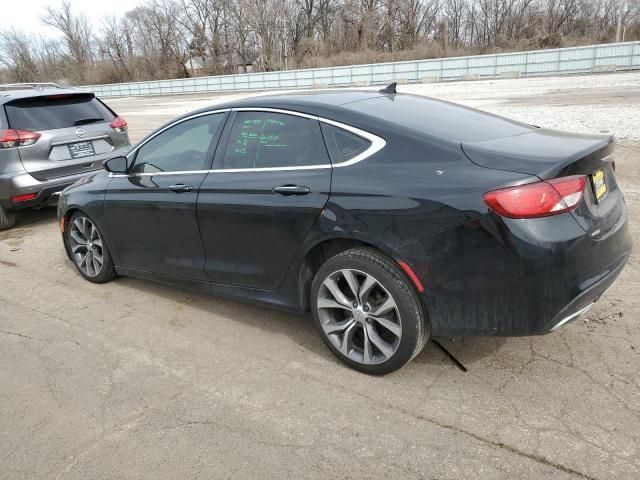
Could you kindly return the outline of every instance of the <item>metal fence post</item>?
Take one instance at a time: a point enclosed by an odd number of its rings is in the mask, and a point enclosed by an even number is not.
[[[562,50],[559,50],[558,53],[557,64],[556,68],[556,72],[559,74],[561,70],[561,66]]]

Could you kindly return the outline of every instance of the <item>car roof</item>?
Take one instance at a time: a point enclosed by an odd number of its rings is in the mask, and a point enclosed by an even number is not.
[[[0,104],[4,104],[11,101],[19,99],[40,97],[54,95],[94,95],[91,93],[83,92],[73,89],[69,89],[53,87],[41,88],[27,88],[29,87],[23,89],[9,90],[4,91],[0,90]]]
[[[335,112],[336,108],[353,102],[380,97],[386,95],[376,91],[356,90],[335,90],[331,91],[285,93],[266,95],[260,95],[218,104],[192,112],[188,115],[214,110],[230,108],[274,108],[297,111],[315,115],[321,115],[327,111]]]
[[[384,96],[384,94],[377,91],[365,90],[335,90],[333,91],[323,91],[319,92],[313,91],[307,91],[303,92],[274,94],[248,98],[243,100],[239,100],[233,103],[249,103],[254,104],[257,102],[263,102],[267,104],[277,103],[280,104],[284,102],[289,103],[312,105],[318,104],[339,106],[358,101],[368,99]]]
[[[332,91],[315,91],[262,95],[245,98],[217,104],[184,114],[170,123],[198,114],[224,109],[245,108],[265,108],[287,110],[325,118],[344,123],[360,128],[367,126],[366,130],[375,134],[386,123],[382,120],[377,122],[375,126],[371,124],[371,116],[363,113],[354,111],[347,108],[348,104],[366,100],[390,96],[374,90],[334,90]]]
[[[348,124],[376,134],[381,134],[392,129],[406,133],[412,132],[445,142],[459,143],[465,141],[482,141],[504,136],[521,134],[529,131],[534,127],[486,112],[443,100],[406,93],[388,93],[384,91],[368,90],[336,90],[319,92],[312,91],[251,97],[217,105],[201,110],[197,113],[226,108],[268,108],[288,110],[309,114]]]

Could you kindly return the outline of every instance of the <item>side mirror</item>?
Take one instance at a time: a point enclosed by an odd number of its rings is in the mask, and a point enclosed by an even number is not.
[[[111,173],[126,174],[128,170],[128,163],[127,158],[123,156],[119,156],[105,161],[103,165],[105,170]]]

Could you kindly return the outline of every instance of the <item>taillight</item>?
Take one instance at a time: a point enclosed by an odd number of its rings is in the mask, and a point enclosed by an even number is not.
[[[554,215],[575,209],[581,201],[586,183],[586,176],[571,176],[490,191],[483,195],[483,200],[495,213],[508,218],[534,218]]]
[[[34,199],[37,197],[37,193],[31,193],[27,194],[24,194],[13,196],[10,199],[12,203],[17,203],[29,201]]]
[[[28,131],[11,129],[0,130],[0,148],[12,148],[32,145],[42,136],[38,133]]]
[[[123,133],[127,131],[127,125],[128,125],[125,119],[119,116],[117,116],[110,124],[111,127],[115,130],[120,133]]]

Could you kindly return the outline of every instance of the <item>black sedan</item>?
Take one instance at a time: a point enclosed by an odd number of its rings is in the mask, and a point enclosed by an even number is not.
[[[562,133],[532,126],[442,101],[398,93],[392,88],[379,91],[338,91],[253,98],[196,111],[171,122],[146,137],[128,156],[107,160],[104,172],[90,176],[66,189],[60,199],[58,213],[66,251],[83,277],[99,284],[120,275],[135,276],[311,314],[325,343],[337,357],[352,367],[371,374],[383,374],[400,368],[419,353],[430,336],[525,335],[549,333],[585,312],[615,280],[626,263],[632,248],[624,199],[616,181],[611,137]]]

